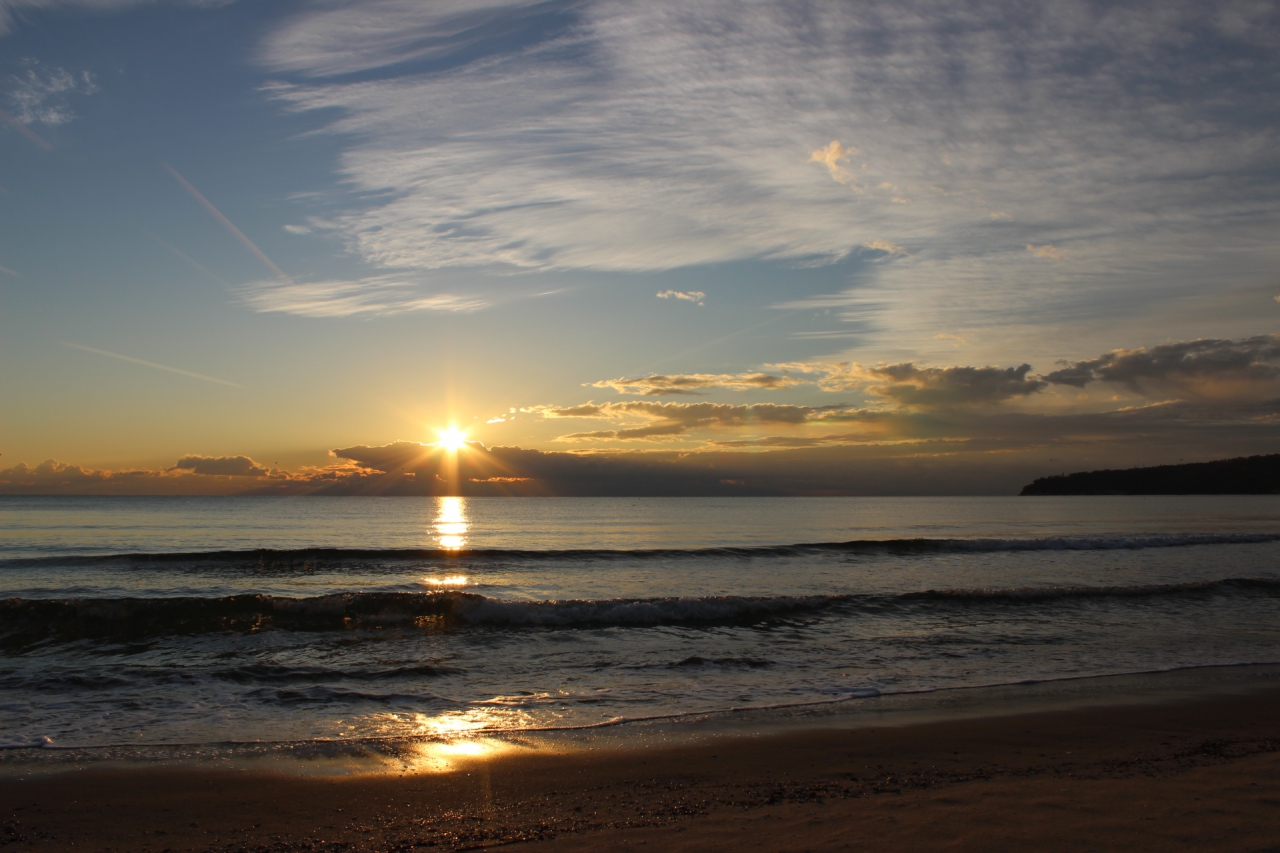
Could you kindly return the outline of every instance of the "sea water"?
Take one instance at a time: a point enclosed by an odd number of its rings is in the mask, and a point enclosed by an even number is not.
[[[1219,665],[1280,662],[1280,496],[1220,497],[587,499],[583,498],[268,498],[0,497],[0,743],[6,756],[53,747],[116,755],[180,746],[255,744],[255,749],[594,729],[653,719],[702,721],[745,711],[859,703],[875,696]]]

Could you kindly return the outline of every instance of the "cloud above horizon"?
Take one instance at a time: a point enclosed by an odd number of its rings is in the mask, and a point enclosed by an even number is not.
[[[906,409],[925,410],[954,407],[981,407],[1028,399],[1054,385],[1082,388],[1095,381],[1120,385],[1137,396],[1163,399],[1171,393],[1197,398],[1248,400],[1280,395],[1280,333],[1234,340],[1212,339],[1173,342],[1154,346],[1113,350],[1094,359],[1061,363],[1059,370],[1037,375],[1030,364],[1008,367],[951,365],[929,366],[910,362],[869,366],[853,362],[818,360],[765,365],[778,373],[760,371],[735,374],[662,374],[588,382],[586,387],[603,388],[630,395],[654,396],[699,394],[715,390],[752,391],[781,391],[811,386],[830,393],[859,392]],[[585,408],[566,407],[555,411],[597,411],[600,407],[587,403]]]
[[[1004,368],[959,366],[929,367],[907,363],[867,367],[854,362],[813,361],[778,364],[770,367],[783,371],[781,375],[762,372],[735,374],[675,374],[605,380],[589,383],[586,387],[607,388],[623,394],[654,396],[699,394],[713,389],[741,391],[787,390],[811,384],[826,392],[859,391],[908,408],[932,408],[952,406],[990,405],[1033,395],[1048,387],[1049,383],[1031,374],[1031,365]],[[812,380],[804,375],[817,375]]]
[[[578,432],[559,436],[558,441],[612,440],[621,441],[665,439],[684,435],[694,429],[721,429],[754,426],[800,425],[820,419],[829,414],[848,410],[848,406],[841,404],[817,407],[763,403],[740,405],[708,403],[666,403],[635,401],[591,403],[570,407],[543,406],[526,409],[552,419],[575,418],[593,419],[640,420],[642,425],[627,428]]]
[[[1280,374],[1280,334],[1256,336],[1240,340],[1204,339],[1163,344],[1147,348],[1113,350],[1094,359],[1079,361],[1045,375],[1043,379],[1049,383],[1082,388],[1094,381],[1119,384],[1138,394],[1165,393],[1172,390],[1186,394],[1219,397],[1229,394],[1237,395],[1251,387],[1269,395],[1280,392],[1274,381]]]
[[[855,363],[823,362],[781,364],[776,367],[802,372],[824,374],[816,383],[824,390],[833,392],[860,390],[905,407],[922,409],[943,407],[998,404],[1009,400],[1028,397],[1048,387],[1046,382],[1032,376],[1030,364],[1010,368],[960,366],[924,367],[909,363],[868,367]]]
[[[186,470],[198,475],[247,477],[262,477],[270,475],[271,471],[255,462],[247,456],[230,456],[212,457],[197,455],[187,455],[179,459],[173,470]]]

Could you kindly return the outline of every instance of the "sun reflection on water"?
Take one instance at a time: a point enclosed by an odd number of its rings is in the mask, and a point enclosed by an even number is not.
[[[465,586],[468,581],[467,576],[463,575],[450,575],[441,577],[428,577],[424,578],[424,582],[433,586],[440,587],[458,587]]]
[[[420,733],[433,735],[444,738],[455,738],[478,732],[491,727],[501,721],[485,709],[477,709],[469,711],[448,713],[434,716],[422,714],[415,715],[416,723]]]
[[[412,750],[402,755],[400,759],[406,770],[413,772],[438,773],[446,773],[456,771],[468,761],[489,759],[501,752],[509,751],[514,747],[507,742],[496,739],[482,739],[484,740],[461,741],[443,743],[429,742],[415,745]]]
[[[434,523],[436,539],[442,549],[454,551],[464,548],[467,541],[466,536],[469,526],[466,510],[465,497],[438,497],[437,513]]]
[[[441,773],[457,770],[460,762],[479,759],[488,759],[517,748],[516,744],[496,736],[499,732],[526,727],[531,723],[526,713],[502,708],[471,708],[464,711],[452,711],[434,715],[419,713],[407,715],[389,715],[388,723],[384,727],[388,733],[394,731],[399,735],[410,734],[425,738],[400,755],[399,760],[411,771]]]

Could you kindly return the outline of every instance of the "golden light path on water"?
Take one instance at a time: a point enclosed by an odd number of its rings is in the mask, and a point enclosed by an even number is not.
[[[494,758],[501,752],[507,752],[516,748],[507,742],[495,739],[439,743],[427,742],[414,745],[412,749],[400,754],[398,760],[404,769],[411,772],[436,773],[446,773],[455,771],[463,764],[472,761]]]
[[[459,550],[465,547],[467,541],[466,536],[469,526],[466,510],[466,498],[456,497],[438,497],[437,513],[434,523],[434,532],[440,547],[446,550]]]
[[[463,575],[448,575],[440,577],[430,577],[424,578],[424,582],[436,587],[461,587],[467,584],[467,576]]]
[[[381,728],[389,735],[397,737],[422,737],[420,741],[399,752],[396,759],[404,769],[419,772],[452,772],[462,762],[490,758],[520,748],[517,744],[491,735],[500,731],[508,731],[528,726],[532,719],[523,712],[505,708],[472,708],[465,711],[453,711],[437,715],[421,714],[388,714],[383,717]]]
[[[392,738],[422,739],[398,753],[396,759],[401,769],[413,772],[449,772],[458,769],[459,763],[488,758],[520,747],[495,735],[528,729],[535,724],[534,718],[522,710],[503,706],[505,697],[495,697],[479,707],[436,714],[414,713],[390,713],[364,718],[379,735]],[[441,550],[456,551],[466,548],[469,523],[466,498],[445,495],[436,499],[435,516],[428,528]],[[422,583],[438,589],[465,587],[468,582],[467,576],[455,573],[426,575]]]
[[[482,732],[518,728],[529,725],[528,714],[501,708],[473,708],[434,715],[420,713],[382,715],[377,728],[391,737],[423,737],[421,741],[400,754],[398,759],[407,770],[419,772],[452,772],[460,760],[488,758],[513,747],[510,743],[496,738],[483,736]],[[437,498],[436,514],[430,528],[440,548],[447,551],[457,551],[466,547],[469,524],[465,497],[446,496]],[[467,576],[460,574],[424,576],[423,583],[438,588],[457,588],[467,585]],[[448,444],[452,437],[441,433],[442,441],[449,450],[456,450]],[[456,442],[462,443],[460,432]]]

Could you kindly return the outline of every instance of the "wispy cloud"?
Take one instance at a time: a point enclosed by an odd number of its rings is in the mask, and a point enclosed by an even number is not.
[[[38,135],[23,123],[19,121],[4,110],[0,109],[0,120],[18,132],[33,144],[42,149],[48,151],[52,151],[53,147],[49,142]]]
[[[83,351],[120,360],[154,369],[168,372],[230,387],[243,387],[236,383],[210,376],[124,355],[79,344],[63,341],[64,345]]]
[[[804,340],[850,340],[859,337],[861,333],[858,329],[831,329],[829,330],[807,331],[792,332],[791,337]]]
[[[668,289],[657,293],[656,297],[660,299],[673,299],[693,302],[699,305],[704,305],[705,293],[701,291],[689,291],[687,292]]]
[[[1062,260],[1065,256],[1065,250],[1060,249],[1050,244],[1036,246],[1028,243],[1025,248],[1033,255],[1038,258],[1052,260]]]
[[[1280,8],[1258,6],[1242,29],[1220,4],[1150,0],[1127,4],[1053,3],[1011,12],[1001,3],[942,6],[915,0],[856,4],[612,2],[433,4],[379,0],[311,8],[287,20],[263,46],[262,62],[281,76],[271,95],[294,110],[333,110],[329,128],[344,147],[339,170],[358,198],[332,222],[336,234],[373,265],[410,270],[499,263],[528,268],[650,270],[751,258],[836,259],[867,245],[894,258],[876,270],[875,290],[827,297],[873,305],[883,335],[1022,323],[1135,309],[1143,289],[1196,286],[1188,260],[1260,266],[1272,244],[1280,193],[1277,130],[1256,116],[1272,114],[1280,81]],[[538,36],[512,40],[511,20]],[[1072,263],[1046,264],[1064,244]]]
[[[266,46],[264,60],[277,70],[302,71],[324,77],[345,75],[419,62],[454,58],[493,38],[506,36],[526,25],[530,13],[542,10],[561,11],[581,3],[538,0],[436,0],[428,5],[411,0],[371,0],[318,9],[302,22],[276,32]]]
[[[75,73],[60,67],[49,67],[29,62],[29,66],[23,74],[11,75],[5,88],[5,97],[13,113],[13,118],[22,125],[41,124],[53,126],[66,123],[74,117],[69,98],[73,95],[93,95],[98,89],[93,76],[87,70]]]
[[[866,248],[882,252],[893,255],[910,255],[903,247],[886,240],[880,239],[873,239],[864,244]]]
[[[586,387],[609,388],[620,393],[653,396],[693,394],[712,389],[723,389],[740,391],[783,390],[795,387],[806,380],[757,372],[734,374],[675,374],[667,375],[655,374],[643,377],[610,379],[591,383]]]
[[[402,276],[389,275],[352,280],[283,283],[272,281],[255,282],[239,287],[238,294],[243,302],[259,312],[277,312],[309,317],[380,316],[422,311],[468,312],[488,307],[491,303],[483,297],[443,293],[427,293],[421,283]]]
[[[14,17],[25,10],[55,9],[78,6],[84,8],[99,10],[121,9],[150,2],[153,0],[0,0],[0,37],[7,35],[12,27]],[[205,0],[189,0],[197,4]]]

